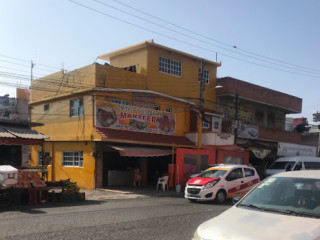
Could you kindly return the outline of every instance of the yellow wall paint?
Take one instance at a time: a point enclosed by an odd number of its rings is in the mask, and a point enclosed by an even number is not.
[[[62,71],[52,74],[36,80],[33,80],[31,84],[32,88],[31,89],[31,102],[48,99],[53,97],[66,96],[81,90],[94,88],[95,84],[95,78],[96,80],[95,71],[95,63],[90,65],[86,66],[67,73],[65,73]]]
[[[48,168],[48,178],[50,181],[54,179],[56,181],[69,179],[74,182],[76,182],[80,188],[87,189],[95,189],[95,158],[90,154],[94,152],[95,146],[95,142],[46,142],[44,148],[44,152],[50,152],[50,156],[52,156],[52,164]],[[63,152],[68,151],[83,151],[83,167],[71,167],[62,165],[62,160]],[[36,165],[37,157],[37,152],[41,151],[41,147],[37,146],[31,146],[31,165]],[[52,172],[52,168],[54,168],[54,173]],[[53,154],[52,149],[55,149]]]
[[[147,65],[148,61],[147,56],[147,50],[146,48],[142,48],[125,54],[124,55],[120,55],[116,57],[112,57],[110,58],[110,62],[112,66],[121,67],[127,67],[132,65],[136,65],[137,71],[137,73],[145,75],[147,74]]]
[[[96,64],[96,86],[101,87],[111,88],[128,89],[145,89],[146,85],[146,77],[147,76],[136,73],[127,71],[126,70],[114,67]]]
[[[181,98],[186,98],[196,103],[199,103],[200,93],[200,83],[198,80],[198,71],[201,66],[201,62],[184,55],[174,52],[170,52],[165,49],[150,45],[148,48],[148,83],[149,89],[164,93],[169,95],[174,96]],[[209,84],[205,84],[205,92],[204,97],[209,100],[204,104],[204,109],[213,110],[214,105],[209,102],[210,101],[215,101],[215,91],[212,89],[216,86],[216,67],[215,65],[204,62],[204,69],[209,69]],[[181,62],[182,66],[182,73],[181,77],[172,75],[165,73],[159,71],[159,56],[163,57]],[[213,90],[208,91],[209,89]]]
[[[199,58],[194,58],[187,54],[183,54],[177,51],[170,51],[165,47],[161,47],[160,45],[146,44],[144,47],[117,55],[110,58],[110,62],[112,66],[121,67],[132,65],[136,65],[137,67],[138,73],[145,74],[147,83],[146,85],[146,89],[164,93],[168,95],[184,98],[199,104],[200,92],[200,83],[198,80],[198,72],[201,65]],[[204,69],[209,70],[209,84],[205,84],[204,94],[205,102],[203,108],[210,111],[214,111],[216,98],[214,87],[216,86],[217,69],[217,65],[207,61],[204,61]],[[178,61],[182,63],[182,75],[181,77],[159,72],[159,56]],[[144,89],[142,86],[140,89]]]
[[[87,140],[90,140],[93,124],[93,111],[92,96],[88,95],[83,96],[84,112],[83,116],[70,117],[70,100],[79,98],[80,96],[65,98],[67,99],[58,99],[49,103],[33,104],[31,108],[31,122],[44,123],[44,126],[34,127],[33,129],[50,137],[50,140],[59,141]],[[44,105],[49,104],[49,110],[47,111],[44,110]]]

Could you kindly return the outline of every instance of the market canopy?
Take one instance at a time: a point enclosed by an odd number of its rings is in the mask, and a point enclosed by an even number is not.
[[[165,156],[173,154],[171,149],[151,148],[147,147],[129,146],[118,146],[110,145],[110,147],[118,151],[121,156],[132,157],[150,157]]]
[[[99,127],[95,127],[96,132],[100,135],[103,142],[119,142],[124,143],[135,144],[155,146],[170,146],[174,145],[177,147],[191,147],[189,148],[195,147],[195,144],[185,136],[166,135],[162,134],[155,134],[142,132],[138,132],[125,130],[112,129]]]

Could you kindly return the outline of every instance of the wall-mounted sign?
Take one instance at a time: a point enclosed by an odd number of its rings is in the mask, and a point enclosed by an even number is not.
[[[96,109],[95,126],[116,129],[120,129],[124,130],[144,132],[171,135],[175,135],[175,114],[170,113],[166,113],[159,111],[151,109],[137,107],[112,103],[108,103],[101,101],[96,101]]]
[[[243,124],[239,121],[237,130],[238,136],[238,137],[242,138],[253,139],[258,139],[258,136],[259,130],[258,126]],[[236,121],[234,121],[233,120],[232,125],[233,133],[236,126]]]
[[[317,147],[313,146],[301,145],[297,144],[285,143],[279,142],[278,145],[278,151],[277,155],[280,156],[316,156],[317,151]]]

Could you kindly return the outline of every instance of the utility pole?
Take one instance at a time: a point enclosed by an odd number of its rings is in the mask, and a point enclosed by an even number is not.
[[[203,79],[204,66],[203,59],[201,59],[201,66],[200,83],[200,93],[199,106],[198,131],[197,137],[198,135],[197,144],[198,148],[201,148],[202,144],[202,121],[203,123],[202,115],[202,111],[204,103],[204,96],[203,98],[204,92],[204,77]]]
[[[204,103],[204,96],[203,98],[204,92],[204,80],[203,76],[204,71],[203,67],[204,69],[204,64],[202,58],[201,60],[201,69],[200,84],[200,111],[202,110]]]
[[[238,89],[236,89],[235,100],[234,99],[235,103],[235,117],[236,125],[234,131],[235,141],[235,145],[237,142],[238,135],[239,121],[239,115],[238,117],[239,113],[238,115],[239,107],[239,100]]]
[[[35,65],[31,59],[31,83],[33,80],[33,69]]]

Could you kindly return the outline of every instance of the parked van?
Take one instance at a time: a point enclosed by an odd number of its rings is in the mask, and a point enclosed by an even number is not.
[[[282,157],[273,162],[266,171],[266,175],[269,176],[278,173],[287,171],[302,170],[316,170],[320,169],[320,157],[316,157],[298,156],[292,156],[288,157]]]

